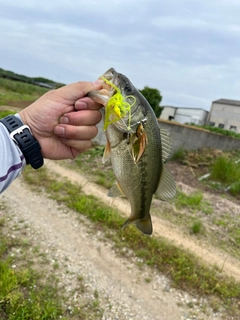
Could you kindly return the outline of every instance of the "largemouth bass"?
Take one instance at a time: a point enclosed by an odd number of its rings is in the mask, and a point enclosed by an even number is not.
[[[103,162],[106,162],[111,156],[112,167],[117,181],[110,190],[108,194],[111,197],[123,196],[129,200],[131,207],[131,214],[127,221],[123,224],[123,228],[130,224],[135,224],[137,228],[145,234],[152,235],[152,225],[150,213],[150,207],[154,193],[161,200],[166,201],[174,197],[176,190],[176,186],[171,174],[165,166],[164,163],[170,153],[170,140],[167,133],[163,130],[160,130],[155,114],[148,102],[129,80],[126,76],[115,71],[112,67],[99,78],[104,81],[102,90],[89,92],[88,96],[97,102],[105,105],[105,113],[104,128],[106,135],[107,143],[103,157]]]

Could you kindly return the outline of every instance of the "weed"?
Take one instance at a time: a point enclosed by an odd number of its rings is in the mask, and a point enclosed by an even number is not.
[[[77,306],[73,305],[69,305],[69,296],[65,296],[65,292],[59,287],[57,278],[51,275],[47,272],[50,261],[46,267],[41,265],[40,261],[46,259],[45,255],[40,252],[39,246],[33,248],[33,250],[29,250],[23,246],[21,252],[16,256],[11,253],[14,248],[22,245],[22,240],[16,237],[12,238],[12,232],[3,234],[3,228],[0,228],[0,320],[17,320],[21,319],[28,320],[34,319],[45,320],[60,319],[64,320],[71,319],[102,319],[103,311],[100,307],[99,292],[95,290],[92,298],[77,302]],[[83,281],[83,277],[78,276],[79,285],[76,290],[79,292],[84,293],[86,289]],[[58,263],[54,261],[53,266],[54,269],[58,268]],[[40,265],[40,273],[34,269],[35,264],[38,270]]]
[[[59,264],[56,260],[53,264],[53,268],[56,269],[58,269],[59,268]]]
[[[232,195],[235,196],[239,195],[240,193],[240,180],[239,180],[237,181],[236,181],[231,185],[229,190]],[[239,176],[238,180],[240,178]]]
[[[184,149],[181,148],[179,149],[172,155],[171,160],[181,160],[185,159],[186,153]]]
[[[78,274],[77,279],[79,282],[83,281],[83,276],[79,275]]]
[[[230,130],[226,130],[221,128],[210,126],[200,126],[193,123],[190,124],[190,125],[202,128],[222,135],[229,136],[236,138],[240,138],[240,134],[238,134]]]
[[[65,181],[61,188],[51,188],[51,185],[58,183],[50,176],[44,175],[38,170],[34,175],[38,174],[42,176],[41,185],[49,193],[51,197],[82,214],[86,215],[93,222],[96,229],[100,229],[107,232],[108,236],[115,244],[115,249],[119,254],[128,256],[129,250],[123,250],[123,248],[130,248],[139,258],[139,265],[146,264],[155,268],[162,272],[167,273],[172,279],[174,284],[180,288],[190,291],[197,292],[201,295],[213,295],[217,297],[227,305],[232,306],[236,303],[240,294],[240,285],[232,279],[219,274],[215,269],[206,266],[191,254],[173,245],[163,238],[147,237],[143,235],[134,227],[130,226],[122,231],[118,231],[123,223],[123,219],[119,213],[103,204],[100,200],[92,196],[86,196],[79,192],[79,187],[67,181]],[[187,196],[182,193],[178,199],[178,206],[186,205],[195,210],[201,210],[201,205],[203,201],[203,197],[200,193]],[[36,189],[36,181],[39,178],[33,179],[28,178],[33,174],[31,170],[25,170],[24,175],[27,180],[32,182]],[[95,298],[94,306],[98,307],[98,299]]]
[[[96,300],[97,299],[99,298],[99,294],[97,290],[95,288],[94,292],[94,296]]]
[[[199,233],[203,232],[204,226],[203,228],[203,224],[202,222],[198,220],[199,221],[194,221],[191,227],[191,233],[195,234],[199,234]]]
[[[224,220],[222,219],[218,219],[214,221],[215,225],[217,226],[221,226],[225,227],[229,224]]]
[[[0,227],[3,227],[5,223],[5,219],[4,218],[0,218]]]
[[[24,265],[20,268],[12,268],[14,260],[8,256],[9,246],[13,246],[12,242],[4,235],[0,234],[0,288],[1,286],[0,295],[0,315],[1,319],[8,319],[12,320],[19,319],[53,319],[62,315],[62,310],[56,292],[56,283],[53,278],[46,283],[40,282],[41,275],[26,265]]]
[[[200,209],[200,205],[202,201],[203,197],[202,193],[198,192],[191,195],[186,195],[185,193],[181,192],[179,192],[177,196],[176,202],[175,203],[177,207],[190,207],[194,209]]]
[[[233,240],[236,244],[236,245],[240,246],[240,225],[237,229],[237,226],[231,233],[232,238]]]
[[[237,164],[236,165],[232,159],[228,159],[227,157],[222,156],[218,158],[217,158],[213,165],[211,169],[211,175],[212,179],[214,179],[223,183],[233,183],[240,175],[240,168]]]
[[[102,157],[104,150],[104,146],[94,146],[84,153],[81,154],[69,164],[69,162],[63,162],[66,166],[66,164],[71,167],[71,169],[78,171],[82,174],[88,177],[91,177],[92,181],[104,187],[109,189],[114,184],[115,178],[114,174],[110,165],[110,163],[106,163],[103,165],[102,161]]]
[[[10,101],[29,100],[35,100],[48,91],[50,91],[48,89],[44,88],[34,85],[17,81],[6,79],[0,78],[0,94],[1,92],[0,101],[0,105],[4,105],[7,101],[12,100]]]
[[[210,204],[205,200],[203,199],[203,195],[201,192],[197,192],[193,193],[190,195],[186,195],[186,194],[182,192],[178,192],[178,194],[175,201],[175,204],[177,208],[186,208],[186,207],[193,211],[201,211],[207,214],[211,214],[212,213],[212,209]]]
[[[221,183],[226,187],[224,188],[228,187],[229,192],[234,196],[237,196],[240,192],[240,163],[236,162],[237,161],[233,158],[229,158],[225,156],[220,156],[222,157],[217,158],[213,165],[211,169],[211,179],[212,179]]]
[[[3,118],[11,114],[14,114],[16,112],[8,110],[3,110],[5,111],[0,111],[0,118]]]

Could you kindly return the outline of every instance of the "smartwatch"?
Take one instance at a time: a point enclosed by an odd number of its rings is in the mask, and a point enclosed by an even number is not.
[[[38,169],[43,165],[44,161],[41,152],[41,148],[37,140],[33,136],[29,127],[29,126],[23,124],[21,120],[17,117],[13,115],[8,115],[0,120],[1,123],[6,127],[9,132],[11,138],[18,146],[22,152],[25,158],[27,164],[30,164],[34,169]]]

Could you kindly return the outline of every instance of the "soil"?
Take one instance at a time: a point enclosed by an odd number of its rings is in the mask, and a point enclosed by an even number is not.
[[[221,310],[214,312],[209,301],[205,297],[193,296],[183,291],[173,288],[169,279],[160,273],[146,266],[140,270],[137,266],[138,259],[128,258],[120,258],[115,252],[110,242],[101,240],[105,237],[101,233],[93,234],[90,222],[82,217],[80,224],[78,214],[64,207],[60,206],[43,192],[37,194],[31,191],[20,176],[5,192],[0,198],[5,202],[12,217],[11,224],[20,224],[23,220],[30,226],[25,232],[25,236],[35,245],[39,245],[53,263],[57,261],[59,265],[59,269],[55,271],[60,279],[60,284],[69,293],[75,290],[74,301],[86,299],[94,295],[97,289],[101,306],[104,310],[102,320],[116,319],[123,320],[139,319],[146,320],[156,320],[227,319],[226,315],[222,317]],[[184,232],[169,221],[153,216],[154,235],[163,237],[193,253],[209,265],[215,265],[224,273],[240,281],[240,261],[221,250],[195,238]],[[205,167],[196,168],[173,162],[167,164],[177,183],[178,187],[186,191],[197,189],[202,189],[204,193],[219,209],[221,214],[221,208],[230,207],[234,214],[240,214],[240,201],[230,197],[222,198],[217,191],[213,192],[205,185],[200,184],[197,178],[207,172]],[[70,180],[81,185],[83,191],[88,195],[92,194],[111,206],[119,209],[125,217],[130,215],[130,209],[128,202],[121,198],[112,199],[107,197],[106,189],[91,182],[85,177],[53,161],[45,161],[45,166],[51,171],[58,174],[62,179],[66,177]],[[83,277],[85,286],[88,290],[84,293],[76,291],[76,280],[79,276]],[[155,199],[153,206],[158,204]]]
[[[47,195],[43,193],[36,194],[32,192],[20,177],[5,192],[2,197],[11,213],[15,224],[24,219],[30,226],[26,235],[35,244],[40,246],[48,255],[52,261],[58,261],[60,268],[60,284],[69,292],[74,291],[77,275],[83,277],[88,290],[86,294],[92,296],[97,289],[99,294],[101,307],[105,310],[102,319],[147,319],[151,320],[204,319],[227,319],[221,317],[221,311],[214,312],[205,298],[194,296],[172,287],[169,279],[158,272],[146,267],[139,269],[136,264],[138,259],[132,259],[119,258],[114,251],[111,244],[101,240],[104,236],[100,233],[92,234],[90,223],[81,218],[81,224],[77,215],[69,209],[60,207],[55,201],[48,199]],[[174,243],[191,251],[207,263],[217,265],[226,273],[240,280],[240,264],[238,260],[215,248],[211,247],[206,243],[199,243],[187,234],[184,233],[171,223],[153,216],[154,235],[161,235]],[[108,204],[121,210],[124,215],[128,216],[131,211],[128,202],[123,199],[112,199],[107,197],[106,189],[88,181],[85,177],[52,161],[45,161],[45,165],[49,170],[82,186],[83,191],[87,194],[93,194]],[[191,185],[196,187],[196,179],[191,179],[192,172],[187,167],[183,167],[181,178],[184,182],[194,181]],[[179,174],[179,167],[172,166],[173,174]],[[76,293],[74,299],[83,299],[83,294]],[[181,182],[181,187],[190,187]],[[232,203],[237,209],[239,204]],[[224,199],[229,206],[228,199]],[[68,272],[66,273],[66,260]]]

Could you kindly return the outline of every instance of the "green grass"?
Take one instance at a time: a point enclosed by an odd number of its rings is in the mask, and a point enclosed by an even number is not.
[[[27,169],[24,173],[24,178],[36,190],[38,189],[37,185],[41,185],[52,198],[87,217],[94,223],[95,228],[104,231],[107,238],[114,242],[115,248],[120,254],[124,255],[126,251],[121,249],[128,248],[132,249],[136,256],[141,258],[143,263],[155,268],[171,277],[175,286],[200,295],[212,295],[222,300],[223,305],[233,312],[240,297],[240,284],[235,282],[233,279],[224,276],[215,269],[207,266],[191,254],[175,246],[163,238],[148,237],[143,235],[134,227],[129,227],[120,231],[121,226],[125,220],[117,211],[110,208],[105,205],[98,199],[92,196],[85,196],[77,185],[74,185],[67,181],[56,181],[54,177],[49,176],[44,168],[35,172]],[[198,208],[202,200],[200,195],[195,195],[191,200],[191,205]]]
[[[15,114],[16,112],[8,110],[1,111],[0,109],[0,118],[3,118],[11,114]]]
[[[183,149],[181,148],[179,149],[172,155],[171,160],[176,160],[174,161],[178,160],[182,160],[185,159],[186,151]]]
[[[201,128],[208,130],[211,132],[212,132],[226,136],[228,136],[236,138],[240,138],[240,134],[235,133],[235,132],[230,130],[226,130],[221,128],[210,126],[201,126],[191,123],[190,125]]]
[[[52,80],[46,78],[40,77],[29,77],[24,75],[18,74],[14,72],[0,68],[0,78],[9,79],[9,80],[13,80],[24,83],[34,83],[38,82],[46,84],[50,84],[54,86],[53,87],[57,88],[63,86],[64,84],[56,82]]]
[[[201,211],[206,214],[211,214],[213,210],[209,202],[203,199],[203,194],[200,192],[195,192],[189,195],[186,194],[182,192],[178,192],[175,202],[176,207],[181,209],[182,208],[187,208],[194,212],[195,211]]]
[[[63,312],[60,300],[57,294],[57,280],[53,277],[46,279],[37,271],[31,268],[31,262],[22,257],[19,261],[11,255],[11,251],[15,248],[19,248],[23,249],[21,240],[8,236],[2,232],[2,228],[0,228],[0,309],[0,317],[2,320],[35,319],[55,319],[63,315]],[[16,265],[20,265],[20,267],[13,267]]]
[[[30,241],[23,238],[22,235],[25,234],[23,222],[22,225],[22,232],[19,226],[15,235],[16,228],[8,226],[8,219],[4,220],[2,217],[0,228],[0,320],[51,320],[60,319],[64,320],[71,319],[75,320],[80,319],[101,319],[103,310],[101,308],[98,293],[95,289],[93,293],[93,297],[81,299],[75,302],[73,296],[75,291],[66,294],[63,288],[59,287],[57,277],[53,274],[61,267],[57,261],[50,265],[50,261],[45,252],[42,253],[39,246],[34,247]],[[76,286],[74,290],[83,293],[87,291],[85,287],[83,276],[76,275]],[[0,203],[0,209],[6,212],[6,207],[3,207]]]
[[[191,163],[196,165],[200,164],[210,168],[209,170],[214,173],[206,180],[201,181],[216,190],[223,190],[229,187],[229,192],[234,196],[238,196],[240,193],[240,163],[235,165],[235,161],[240,158],[240,153],[237,151],[228,152],[222,157],[215,159],[214,150],[208,149],[193,151],[184,151],[183,149],[179,149],[171,158],[172,161],[179,161],[183,164],[188,165]],[[63,161],[62,163],[88,177],[91,181],[103,186],[108,189],[111,188],[114,183],[115,179],[110,161],[103,166],[102,157],[104,149],[104,146],[94,146],[86,152],[81,154],[75,159],[71,161]],[[223,187],[215,182],[220,180],[220,175],[227,178],[231,183]],[[202,200],[202,209],[205,203],[205,213],[211,213],[210,207]],[[221,158],[223,158],[225,163],[221,164]],[[190,204],[191,200],[190,198],[188,202]]]
[[[113,171],[111,167],[110,161],[103,166],[102,159],[104,150],[104,146],[94,146],[87,151],[79,155],[77,158],[70,162],[63,161],[64,165],[67,163],[70,168],[77,171],[91,179],[91,181],[108,189],[110,189],[116,180]]]
[[[186,232],[190,232],[191,235],[197,234],[199,239],[207,239],[213,246],[217,246],[223,249],[230,254],[237,258],[240,258],[239,247],[233,236],[235,234],[234,229],[238,228],[239,218],[226,215],[226,220],[223,216],[223,223],[227,223],[229,227],[225,229],[223,226],[216,224],[216,220],[215,216],[218,215],[217,209],[214,204],[211,205],[203,196],[203,192],[199,191],[195,193],[188,195],[180,192],[171,202],[171,205],[161,203],[151,209],[152,213],[160,217],[180,226]],[[104,148],[103,146],[92,147],[86,154],[80,155],[75,161],[67,162],[71,169],[78,171],[82,174],[87,175],[88,179],[109,189],[112,185],[115,179],[110,165],[104,166],[101,160]],[[177,159],[181,159],[184,154],[184,159],[192,163],[205,162],[214,163],[216,159],[215,150],[207,149],[190,152],[179,150],[180,158],[177,154]],[[240,157],[239,150],[226,153],[227,157],[234,159],[234,161]],[[226,194],[221,185],[215,183],[214,186]],[[205,180],[207,185],[208,189],[210,185],[210,180]],[[232,184],[230,191],[233,195],[234,192]],[[211,231],[217,227],[217,233]],[[197,223],[201,224],[200,229]]]
[[[232,195],[235,196],[239,195],[240,193],[240,180],[238,181],[236,181],[232,183],[229,190]]]
[[[212,179],[221,183],[226,187],[230,187],[230,193],[231,193],[235,196],[239,194],[240,194],[240,163],[236,163],[236,159],[234,158],[229,158],[225,156],[220,156],[222,157],[217,158],[212,166],[211,171],[211,179]]]
[[[4,105],[5,104],[9,101],[19,101],[23,100],[30,101],[38,99],[39,97],[48,91],[50,90],[45,88],[44,88],[34,85],[17,81],[0,78],[0,105]]]
[[[204,227],[203,223],[199,220],[195,221],[194,221],[191,227],[191,233],[196,234],[202,233],[204,229]]]

